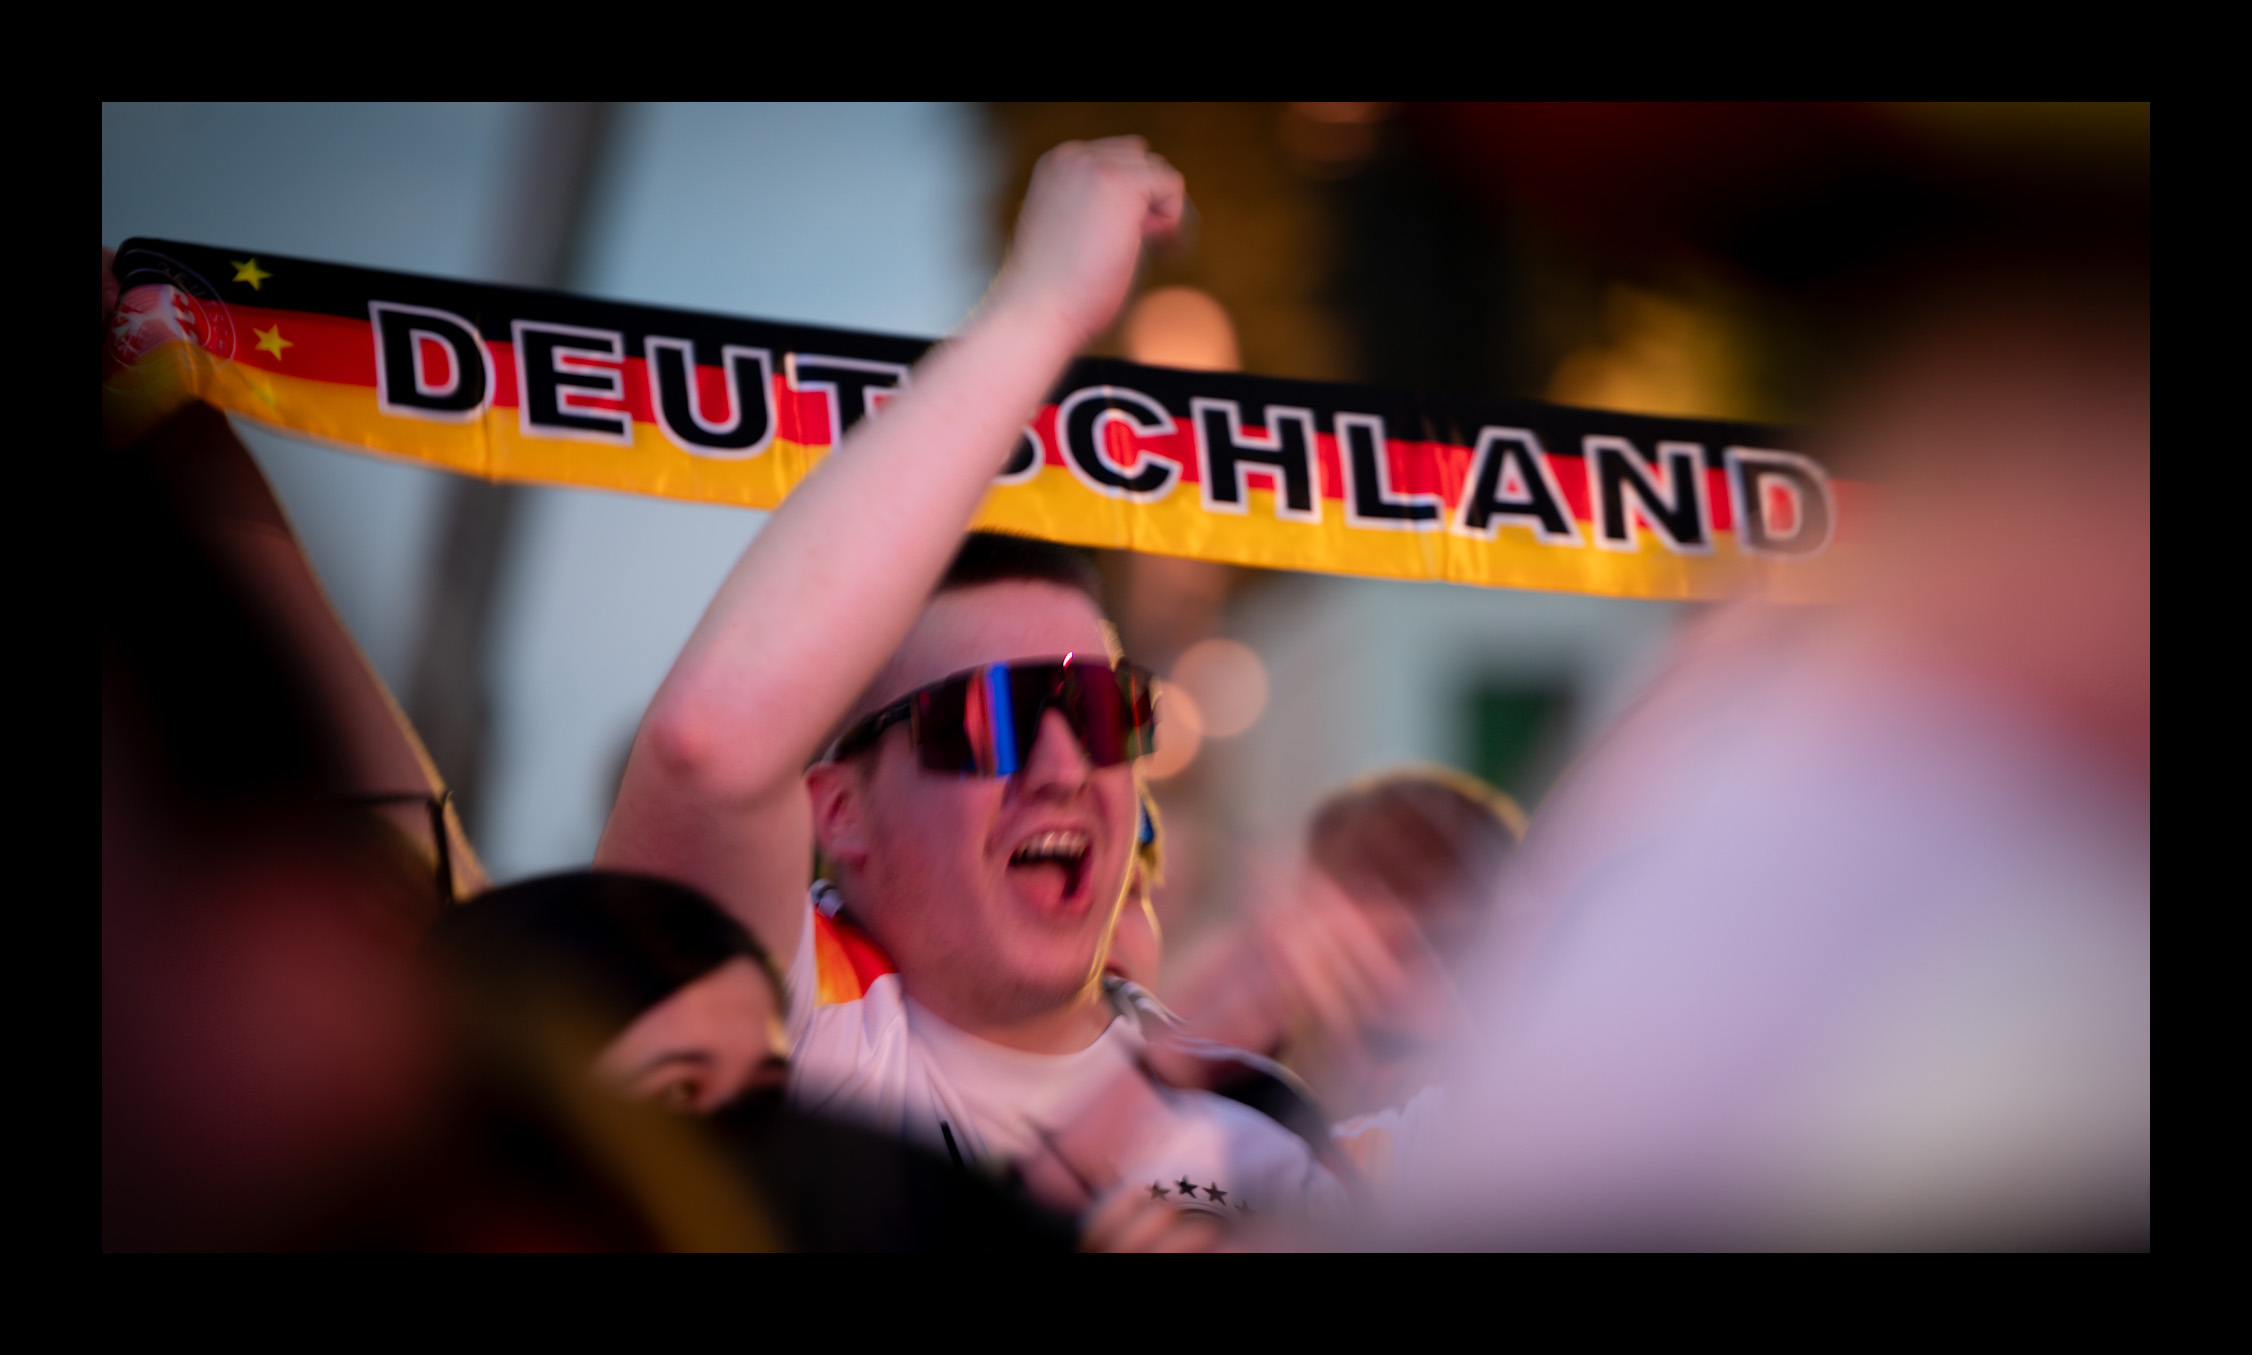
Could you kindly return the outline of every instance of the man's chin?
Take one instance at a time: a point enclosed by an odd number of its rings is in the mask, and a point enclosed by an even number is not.
[[[1016,955],[1009,962],[994,964],[979,991],[989,1012],[998,1020],[1029,1020],[1053,1013],[1087,998],[1095,989],[1095,958],[1090,948],[1071,954]]]

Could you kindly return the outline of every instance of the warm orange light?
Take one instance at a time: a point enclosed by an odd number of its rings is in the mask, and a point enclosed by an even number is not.
[[[1378,126],[1393,110],[1393,104],[1372,102],[1293,102],[1284,105],[1277,131],[1285,153],[1300,171],[1320,180],[1344,178],[1361,168],[1370,158],[1378,146]]]
[[[1718,418],[1744,418],[1752,415],[1740,346],[1719,312],[1638,288],[1614,284],[1602,307],[1605,342],[1585,346],[1567,355],[1553,375],[1547,394],[1556,403],[1624,412]]]
[[[1189,286],[1170,286],[1152,290],[1134,303],[1121,334],[1127,356],[1136,362],[1192,370],[1239,371],[1241,363],[1234,327],[1224,307],[1208,293]]]
[[[1198,642],[1183,653],[1172,668],[1173,687],[1192,693],[1202,719],[1202,732],[1208,737],[1225,738],[1240,734],[1256,723],[1263,711],[1270,688],[1263,663],[1252,649],[1236,640],[1214,637]]]
[[[1143,774],[1148,780],[1162,780],[1184,771],[1196,758],[1203,740],[1204,722],[1197,703],[1187,690],[1171,683],[1162,683],[1157,690],[1157,735],[1155,751],[1140,763]]]

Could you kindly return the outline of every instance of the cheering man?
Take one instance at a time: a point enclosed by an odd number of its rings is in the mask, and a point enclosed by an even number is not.
[[[1142,243],[1172,235],[1186,206],[1181,177],[1136,137],[1058,146],[1036,167],[1008,262],[966,330],[933,351],[879,416],[862,423],[777,511],[726,579],[643,719],[597,864],[680,879],[716,897],[790,966],[794,1098],[806,1108],[852,1114],[970,1163],[1013,1164],[1077,1202],[1130,1190],[1214,1214],[1292,1212],[1337,1190],[1306,1144],[1264,1116],[1216,1096],[1152,1085],[1138,1074],[1141,1032],[1104,999],[1100,975],[1136,840],[1137,800],[1131,760],[1150,746],[1153,715],[1146,676],[1116,656],[1085,570],[1058,548],[980,538],[961,552],[964,528],[1029,418],[1079,347],[1110,323],[1129,290]],[[831,865],[835,887],[809,892],[814,844]]]

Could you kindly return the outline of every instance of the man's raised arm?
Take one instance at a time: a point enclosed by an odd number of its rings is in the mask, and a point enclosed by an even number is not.
[[[903,638],[1026,421],[1080,346],[1110,323],[1130,287],[1142,243],[1176,230],[1185,204],[1180,177],[1136,137],[1058,146],[1036,167],[1010,255],[980,311],[960,334],[933,350],[879,417],[864,421],[787,499],[733,567],[655,698],[637,733],[618,801],[597,852],[598,866],[659,874],[702,888],[734,913],[787,965],[799,939],[811,853],[810,815],[800,773]]]

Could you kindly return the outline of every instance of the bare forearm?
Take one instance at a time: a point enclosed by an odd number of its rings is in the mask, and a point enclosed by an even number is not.
[[[439,795],[444,785],[412,727],[334,609],[283,510],[254,460],[217,411],[199,407],[184,414],[145,447],[175,487],[177,500],[221,556],[243,592],[298,661],[335,739],[345,784],[334,788],[344,796]],[[466,897],[484,888],[486,877],[455,816],[447,815],[456,896]],[[408,802],[386,812],[418,841],[429,834],[426,804]]]
[[[652,717],[681,754],[724,775],[731,794],[754,797],[791,778],[900,641],[1030,414],[1069,359],[1080,336],[1031,305],[997,308],[925,359],[904,392],[858,429],[798,490],[752,543],[721,589],[659,695]]]

